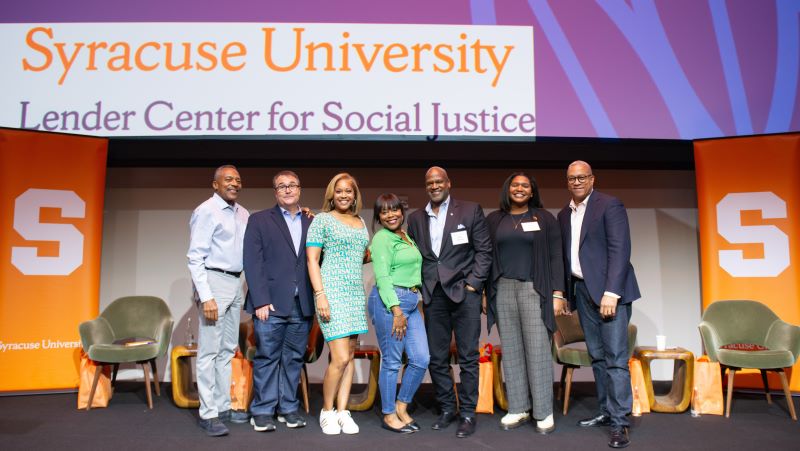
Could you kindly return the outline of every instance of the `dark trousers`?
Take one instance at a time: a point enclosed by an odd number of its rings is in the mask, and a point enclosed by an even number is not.
[[[311,322],[310,318],[303,317],[299,304],[299,300],[295,298],[291,314],[287,318],[270,315],[266,322],[253,316],[257,352],[254,359],[253,370],[253,386],[254,396],[250,406],[251,415],[272,415],[276,413],[283,414],[295,412],[299,409],[299,402],[297,398],[297,390],[303,363],[303,357],[306,350]]]
[[[627,416],[632,410],[632,397],[628,357],[628,328],[631,312],[631,304],[617,304],[615,317],[611,319],[603,319],[600,315],[598,305],[593,302],[583,281],[577,280],[574,286],[578,313],[585,337],[587,349],[592,360],[592,367],[595,379],[600,413],[607,415],[611,418],[612,427],[630,426]]]
[[[479,350],[479,343],[481,323],[481,295],[467,291],[465,299],[459,303],[453,302],[445,293],[439,284],[437,284],[430,303],[425,306],[425,320],[430,356],[429,370],[439,405],[443,411],[456,412],[457,406],[450,370],[450,348],[451,338],[454,333],[457,348],[461,382],[458,391],[461,415],[467,417],[474,416],[478,396]]]

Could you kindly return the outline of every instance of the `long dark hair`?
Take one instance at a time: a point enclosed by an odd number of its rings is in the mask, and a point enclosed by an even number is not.
[[[373,216],[373,224],[372,229],[375,230],[375,225],[380,224],[380,213],[385,209],[391,210],[396,208],[399,209],[403,217],[401,224],[401,227],[404,222],[406,217],[404,203],[393,193],[383,193],[377,197],[374,205]]]
[[[531,185],[532,195],[528,202],[529,209],[538,208],[543,208],[537,184],[535,178],[523,172],[515,172],[508,177],[503,184],[500,196],[500,209],[507,213],[509,213],[511,209],[511,201],[509,195],[510,186],[514,178],[518,176],[526,177],[530,182]]]

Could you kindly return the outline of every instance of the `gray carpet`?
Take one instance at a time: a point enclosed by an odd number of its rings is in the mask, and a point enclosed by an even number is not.
[[[375,450],[432,449],[439,450],[512,450],[521,449],[574,450],[607,449],[607,430],[600,428],[583,429],[576,426],[577,420],[593,415],[596,404],[592,383],[575,383],[569,414],[565,417],[561,414],[560,403],[556,402],[556,431],[548,436],[537,435],[529,424],[508,432],[497,427],[503,412],[497,408],[494,415],[479,414],[477,432],[468,439],[455,438],[456,425],[438,433],[429,429],[436,416],[431,385],[423,385],[416,399],[414,415],[423,429],[413,435],[400,435],[381,429],[378,405],[371,412],[353,412],[354,420],[360,425],[361,433],[353,436],[324,436],[315,420],[321,404],[321,386],[312,386],[312,408],[307,428],[291,430],[280,424],[275,432],[256,434],[249,425],[230,425],[231,435],[220,438],[206,437],[196,426],[196,410],[179,409],[171,402],[169,384],[162,385],[162,397],[155,397],[153,410],[146,409],[143,383],[121,382],[108,408],[82,412],[76,409],[76,393],[0,397],[0,450],[57,449],[108,450],[145,450],[180,449],[201,450],[238,449]],[[800,440],[800,423],[790,420],[783,396],[773,396],[773,405],[768,405],[763,396],[736,393],[731,419],[707,415],[694,419],[688,414],[648,414],[635,419],[631,434],[631,449],[664,450],[689,449],[756,449],[796,449]]]

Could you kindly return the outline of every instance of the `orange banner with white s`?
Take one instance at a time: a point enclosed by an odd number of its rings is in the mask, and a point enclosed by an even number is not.
[[[695,141],[694,145],[697,183],[703,306],[719,300],[755,300],[767,305],[784,321],[800,326],[800,133],[782,134]],[[736,385],[762,386],[760,375],[748,378],[736,378]],[[800,391],[800,368],[796,364],[789,385],[794,392]],[[780,387],[779,381],[771,381],[771,387]]]
[[[98,315],[102,222],[108,140],[104,139],[5,129],[0,129],[0,375],[0,392],[68,389],[77,387],[80,344],[78,323]]]

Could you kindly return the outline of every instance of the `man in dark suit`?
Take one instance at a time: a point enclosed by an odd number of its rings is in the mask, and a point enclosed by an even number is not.
[[[442,414],[432,426],[434,430],[444,429],[457,418],[456,402],[450,370],[450,342],[454,333],[457,348],[461,383],[459,388],[460,420],[456,436],[465,438],[474,432],[476,423],[475,412],[478,394],[478,351],[481,326],[481,293],[491,265],[491,245],[488,227],[481,207],[476,203],[456,200],[449,196],[451,183],[445,170],[439,167],[432,167],[426,172],[425,182],[430,201],[425,209],[417,210],[409,216],[408,232],[417,244],[423,258],[423,294],[425,319],[430,355],[429,369]]]
[[[296,395],[312,317],[314,313],[313,294],[307,272],[305,246],[307,231],[311,221],[301,210],[299,206],[301,188],[298,176],[293,171],[281,171],[272,178],[277,206],[251,215],[244,237],[244,269],[249,290],[246,299],[246,310],[252,314],[257,348],[253,369],[253,381],[254,395],[250,408],[252,416],[251,423],[256,431],[275,431],[273,417],[277,412],[279,421],[291,428],[306,426],[306,421],[299,413],[299,402]]]
[[[631,303],[641,296],[630,260],[631,250],[630,230],[626,210],[619,199],[593,190],[594,176],[588,162],[576,161],[569,165],[567,172],[568,189],[572,197],[569,205],[563,208],[558,215],[563,240],[568,293],[572,306],[577,308],[592,363],[599,404],[599,414],[578,423],[582,427],[611,426],[609,446],[616,448],[626,447],[629,443],[628,431],[629,423],[627,416],[631,411],[632,399],[628,361],[627,331],[631,313]]]

